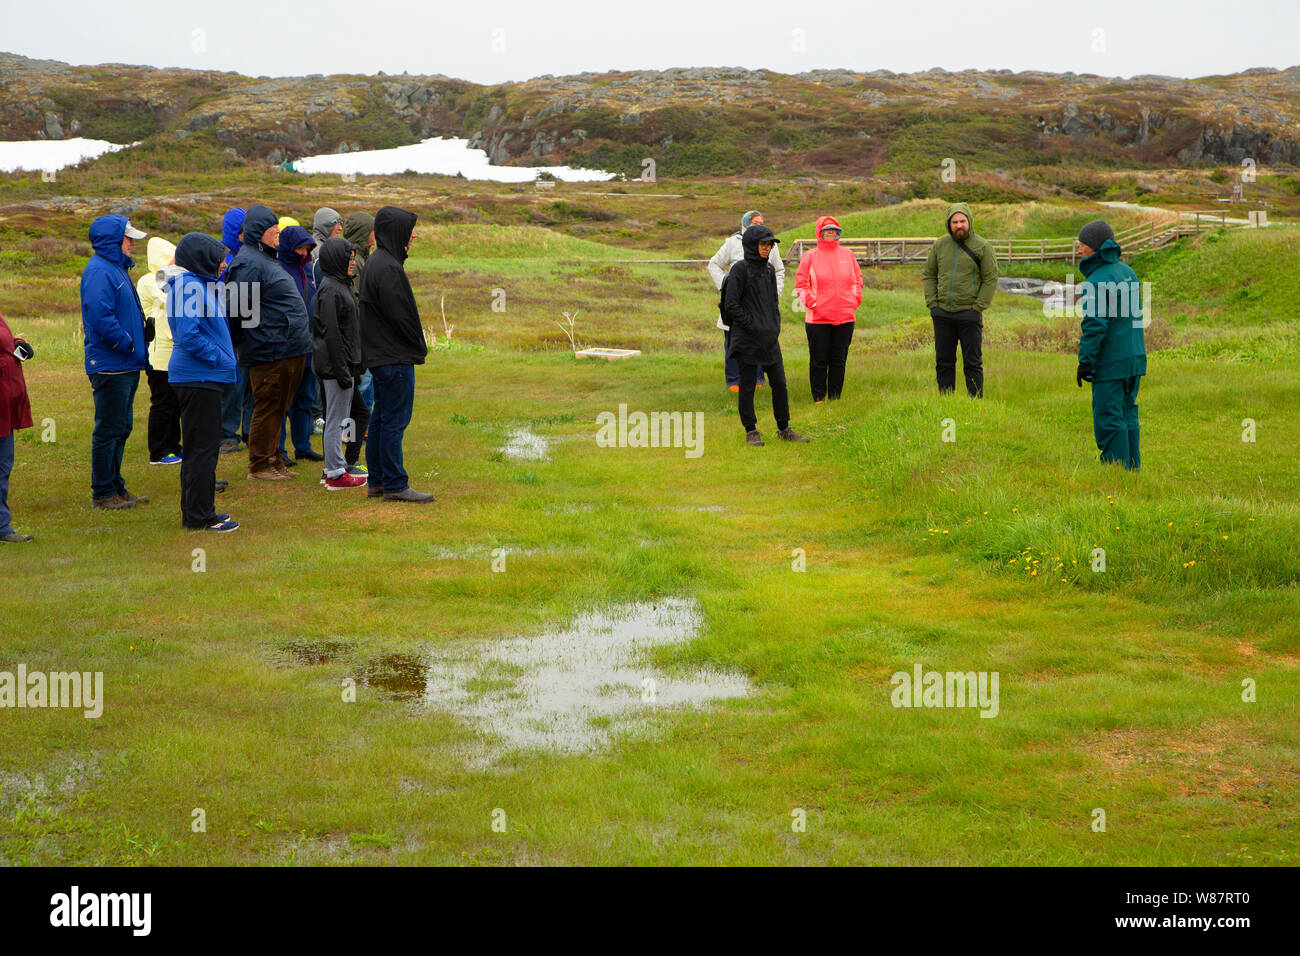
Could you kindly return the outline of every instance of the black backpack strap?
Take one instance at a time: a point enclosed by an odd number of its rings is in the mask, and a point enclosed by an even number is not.
[[[982,259],[977,255],[968,247],[964,243],[958,242],[959,248],[968,255],[977,266],[975,275],[977,287],[977,295],[978,289],[981,284]]]

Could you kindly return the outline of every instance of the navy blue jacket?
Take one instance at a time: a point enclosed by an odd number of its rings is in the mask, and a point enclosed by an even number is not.
[[[304,301],[294,281],[279,265],[275,250],[261,243],[262,234],[279,221],[274,213],[265,206],[253,205],[248,209],[243,228],[245,242],[227,269],[224,283],[231,331],[239,365],[246,367],[307,355],[311,352],[310,324]]]
[[[124,216],[106,215],[95,219],[88,234],[95,252],[81,276],[80,291],[84,341],[84,362],[87,375],[108,372],[125,372],[142,370],[148,366],[143,310],[129,272],[135,262],[120,250],[128,221]]]

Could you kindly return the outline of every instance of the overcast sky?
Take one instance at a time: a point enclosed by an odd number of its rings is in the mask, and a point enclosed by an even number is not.
[[[433,4],[370,0],[322,0],[282,6],[262,0],[233,0],[205,5],[125,7],[100,0],[60,0],[56,3],[7,4],[1,49],[27,56],[84,64],[115,62],[231,71],[276,76],[316,73],[437,73],[487,83],[580,72],[702,66],[739,66],[793,73],[819,68],[908,72],[931,68],[1037,70],[1123,76],[1151,73],[1185,77],[1234,72],[1256,66],[1280,68],[1300,64],[1300,4],[1295,0],[1095,0],[1085,3],[1015,0],[900,0],[893,2],[798,0],[723,3],[713,0],[580,0],[551,4],[534,0],[434,0]]]

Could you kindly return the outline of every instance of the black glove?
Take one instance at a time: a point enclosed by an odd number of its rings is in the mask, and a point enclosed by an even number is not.
[[[14,355],[21,361],[27,361],[34,357],[34,350],[27,341],[20,339],[14,339]]]
[[[1081,387],[1084,381],[1092,382],[1093,370],[1093,365],[1089,363],[1079,363],[1076,372],[1076,381],[1077,387]]]
[[[337,385],[340,390],[347,390],[353,388],[353,383],[351,379],[339,378],[337,381]]]
[[[144,325],[144,333],[146,342],[149,343],[153,342],[156,334],[155,325],[155,320],[151,317],[146,317]]]

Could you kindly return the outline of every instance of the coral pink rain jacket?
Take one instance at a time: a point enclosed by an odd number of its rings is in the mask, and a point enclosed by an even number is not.
[[[796,275],[796,290],[803,300],[806,311],[806,324],[843,324],[855,321],[855,311],[862,299],[863,280],[860,268],[852,251],[840,246],[838,240],[822,239],[822,231],[828,227],[840,228],[838,221],[828,215],[818,219],[816,225],[817,247],[802,256]]]

